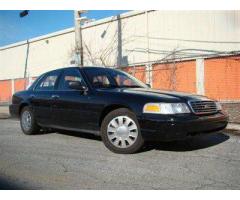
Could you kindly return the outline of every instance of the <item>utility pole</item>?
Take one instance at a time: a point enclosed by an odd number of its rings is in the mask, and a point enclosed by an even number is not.
[[[76,64],[81,67],[83,67],[84,63],[83,51],[82,36],[81,21],[83,18],[82,19],[81,14],[85,13],[87,11],[81,10],[75,10],[74,13],[75,32],[75,47],[77,63]]]

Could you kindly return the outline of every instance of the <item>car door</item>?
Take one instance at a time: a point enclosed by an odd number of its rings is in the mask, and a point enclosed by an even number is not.
[[[91,130],[91,132],[97,131],[98,127],[97,118],[93,118],[96,112],[93,101],[94,99],[94,94],[92,94],[90,90],[86,91],[82,91],[71,89],[69,86],[69,82],[73,81],[77,81],[87,88],[87,85],[82,76],[78,68],[70,68],[64,70],[59,81],[58,86],[58,90],[57,94],[59,98],[54,100],[53,109],[53,117],[54,127],[79,131],[86,131]]]
[[[48,73],[40,79],[33,91],[33,92],[30,97],[30,102],[33,108],[34,113],[37,120],[39,124],[46,126],[51,126],[52,122],[52,105],[53,101],[56,97],[56,93],[55,88],[61,72],[60,70],[56,70]]]

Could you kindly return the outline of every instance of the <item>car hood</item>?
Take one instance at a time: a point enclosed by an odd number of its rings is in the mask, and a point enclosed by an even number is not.
[[[179,92],[163,90],[159,90],[148,88],[114,88],[116,89],[112,89],[109,91],[116,92],[120,92],[129,94],[133,94],[138,95],[155,98],[162,98],[172,100],[182,100],[187,101],[196,100],[209,100],[207,97],[200,95],[193,94],[189,93]]]

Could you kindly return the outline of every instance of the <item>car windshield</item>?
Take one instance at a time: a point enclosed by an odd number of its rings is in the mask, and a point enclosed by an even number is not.
[[[96,69],[97,68],[91,69],[91,68],[84,69],[84,73],[85,72],[90,83],[94,88],[147,88],[147,85],[146,85],[134,77],[125,72],[118,70],[106,68],[102,68]]]

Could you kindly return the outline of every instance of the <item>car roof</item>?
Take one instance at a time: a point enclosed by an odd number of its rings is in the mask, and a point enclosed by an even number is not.
[[[85,66],[83,67],[68,67],[60,68],[45,72],[44,74],[53,73],[51,72],[56,72],[69,69],[76,69],[85,70],[85,69],[89,70],[89,69],[93,70],[97,70],[101,69],[110,70],[115,68],[102,67],[90,66]]]
[[[115,69],[113,68],[103,67],[89,66],[85,66],[83,67],[68,67],[60,68],[53,70],[47,72],[51,72],[58,71],[69,69],[94,69],[92,70],[97,69]]]

